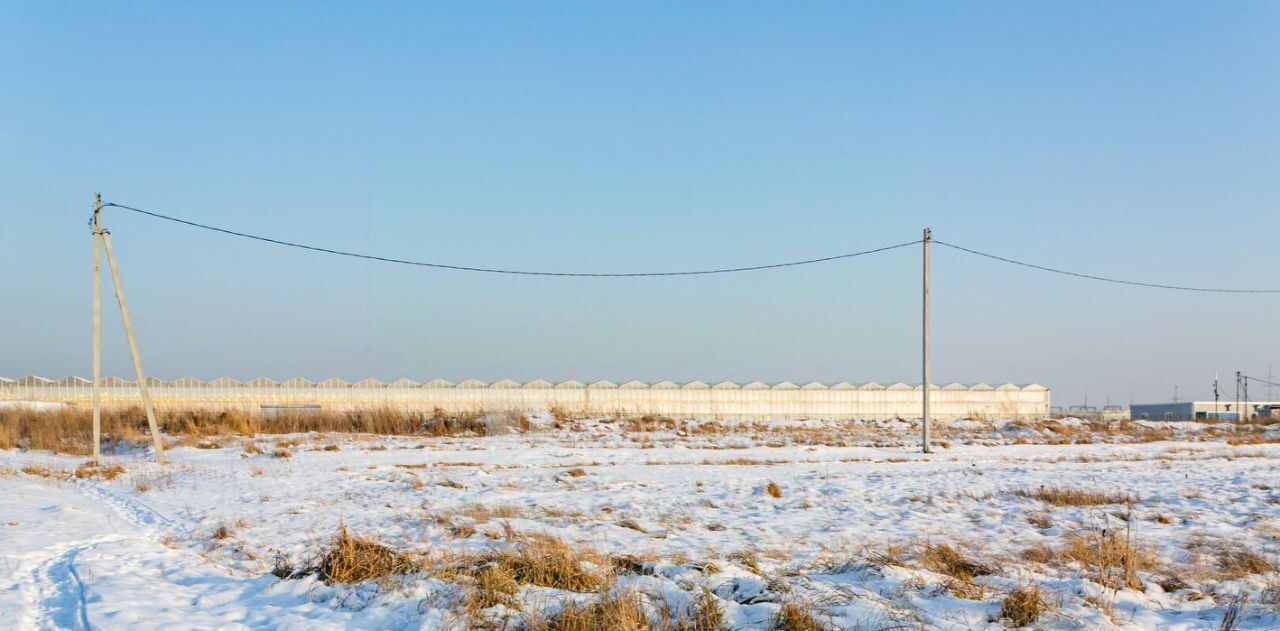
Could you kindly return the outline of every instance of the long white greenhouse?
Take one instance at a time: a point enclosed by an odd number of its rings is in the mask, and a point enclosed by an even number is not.
[[[421,383],[405,378],[387,384],[371,378],[352,383],[337,378],[316,382],[298,378],[280,382],[261,377],[244,383],[227,377],[205,382],[188,377],[168,381],[148,377],[148,387],[159,408],[235,408],[254,412],[286,406],[303,406],[334,410],[381,407],[426,410],[440,409],[452,413],[511,410],[533,412],[557,408],[580,415],[653,414],[681,418],[714,419],[861,419],[920,418],[921,392],[920,385],[867,383],[858,385],[843,382],[832,385],[752,382],[747,384],[661,381],[656,383],[598,381],[594,383],[502,380],[490,383],[472,379],[456,383],[438,379]],[[938,419],[977,418],[1039,418],[1049,415],[1050,389],[1040,385],[960,385],[932,385],[930,392],[931,414]],[[17,380],[0,378],[0,401],[48,402],[84,406],[91,405],[92,381],[72,376],[57,381],[30,375]],[[141,405],[137,383],[110,376],[102,381],[102,403],[114,407]]]

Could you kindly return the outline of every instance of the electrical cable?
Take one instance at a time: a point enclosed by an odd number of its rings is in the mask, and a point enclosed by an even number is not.
[[[715,269],[681,271],[613,273],[595,272],[559,272],[476,267],[401,259],[351,252],[297,243],[216,227],[116,203],[104,203],[103,207],[114,207],[173,222],[234,236],[295,248],[348,257],[399,264],[449,270],[511,275],[565,277],[653,277],[707,275],[757,271],[815,264],[873,254],[919,244],[923,240],[918,240],[861,251],[817,258],[779,263]]]
[[[933,243],[983,257],[1011,264],[1053,273],[1092,280],[1118,284],[1160,289],[1197,292],[1223,293],[1262,294],[1280,294],[1280,289],[1244,289],[1210,288],[1172,285],[1142,282],[1111,278],[1063,270],[1016,260],[968,248],[934,239]]]
[[[402,259],[352,252],[298,243],[217,227],[117,203],[109,202],[102,207],[114,207],[152,217],[193,227],[248,239],[317,252],[367,260],[448,270],[525,276],[625,278],[706,275],[747,272],[816,264],[888,251],[923,243],[921,239],[872,249],[824,257],[778,263],[714,269],[655,272],[560,272],[467,266]],[[1106,277],[1070,271],[1021,261],[938,240],[931,240],[932,243],[982,257],[1014,265],[1062,275],[1109,283],[1158,289],[1208,293],[1256,294],[1280,294],[1280,289],[1238,289],[1199,287],[1152,283]]]

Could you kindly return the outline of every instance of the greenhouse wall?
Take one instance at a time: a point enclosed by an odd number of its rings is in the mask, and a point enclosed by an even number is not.
[[[454,413],[509,410],[535,412],[556,409],[580,415],[660,415],[678,418],[759,420],[766,419],[861,419],[920,418],[921,387],[904,384],[769,384],[641,382],[616,383],[605,381],[588,384],[572,381],[555,384],[541,380],[522,383],[506,380],[490,383],[472,380],[455,383],[439,380],[420,383],[405,379],[388,384],[369,379],[354,383],[333,379],[316,383],[300,379],[278,382],[263,378],[242,382],[226,378],[206,382],[187,378],[170,381],[148,379],[151,395],[158,408],[238,409],[255,412],[287,406],[305,406],[331,410],[386,407]],[[1040,385],[934,385],[930,389],[931,414],[937,419],[980,418],[1027,419],[1049,415],[1050,390]],[[33,376],[20,379],[0,379],[0,401],[25,401],[91,406],[92,382],[74,376],[55,381]],[[136,383],[116,378],[102,380],[102,405],[109,407],[140,406],[142,401]]]

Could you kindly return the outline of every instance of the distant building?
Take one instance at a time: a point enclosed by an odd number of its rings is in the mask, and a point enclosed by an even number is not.
[[[1217,401],[1193,401],[1147,404],[1132,404],[1130,410],[1133,420],[1163,420],[1168,421],[1211,420],[1236,421],[1242,419],[1241,410],[1235,406],[1237,402],[1233,399]],[[1280,401],[1261,401],[1251,400],[1240,405],[1244,412],[1244,420],[1268,416],[1275,413],[1280,413]]]

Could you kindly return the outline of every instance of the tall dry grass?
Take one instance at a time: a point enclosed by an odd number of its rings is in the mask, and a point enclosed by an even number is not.
[[[486,435],[503,431],[509,426],[525,431],[529,429],[528,420],[521,415],[510,414],[496,420],[493,416],[473,415],[451,415],[439,410],[432,412],[384,408],[303,411],[267,417],[240,410],[166,409],[158,413],[162,433],[166,436],[195,440],[218,435],[244,435],[328,432],[423,436],[446,436],[464,434]],[[88,408],[69,407],[52,410],[41,410],[20,407],[0,409],[0,449],[18,448],[81,455],[91,454],[92,412]],[[103,450],[109,453],[124,447],[144,444],[148,439],[147,420],[141,408],[109,408],[102,411]]]

